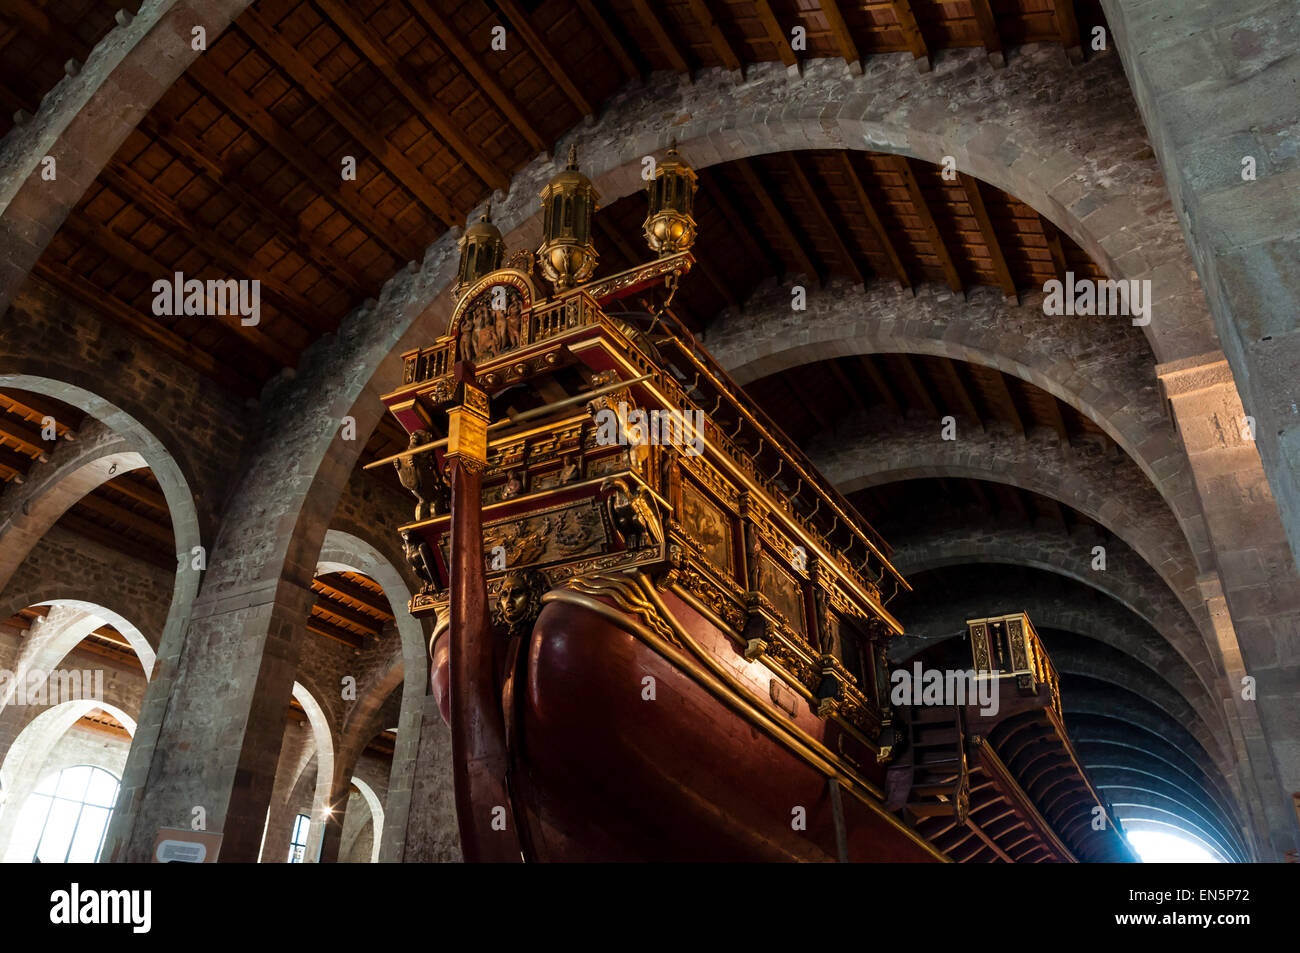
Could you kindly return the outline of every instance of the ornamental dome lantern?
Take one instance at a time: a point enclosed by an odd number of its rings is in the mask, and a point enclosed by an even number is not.
[[[693,199],[697,186],[697,176],[693,169],[680,160],[674,139],[664,161],[657,164],[654,178],[646,186],[649,202],[648,214],[644,223],[644,233],[649,247],[661,257],[688,250],[694,243],[697,233],[697,224],[693,217]]]
[[[578,171],[576,147],[571,145],[566,168],[553,177],[540,194],[544,217],[543,230],[544,240],[538,251],[540,268],[557,292],[562,292],[587,280],[595,270],[598,256],[592,240],[592,215],[598,207],[598,196],[590,180]]]
[[[458,275],[459,287],[465,288],[501,267],[504,254],[504,242],[500,231],[491,221],[490,205],[477,222],[467,227],[459,241],[460,257]]]

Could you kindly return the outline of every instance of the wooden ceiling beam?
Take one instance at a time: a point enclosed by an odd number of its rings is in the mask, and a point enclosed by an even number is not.
[[[35,461],[28,455],[6,446],[0,446],[0,465],[13,472],[22,475],[26,474]]]
[[[614,29],[601,13],[593,0],[577,0],[578,5],[586,19],[594,28],[628,80],[633,82],[641,77],[641,71]]]
[[[482,57],[476,55],[462,42],[459,32],[426,0],[404,0],[407,6],[418,20],[470,76],[476,85],[496,106],[511,125],[532,148],[539,152],[548,152],[548,144],[524,110],[510,93],[504,89],[494,73],[487,68]],[[503,190],[508,191],[508,181]]]
[[[795,235],[786,214],[778,208],[773,198],[773,191],[762,178],[760,173],[747,158],[736,159],[735,164],[751,193],[751,197],[763,210],[771,225],[776,231],[795,259],[798,269],[809,278],[822,282],[822,273],[813,263],[806,249]]]
[[[154,345],[183,364],[211,378],[233,392],[245,397],[255,396],[260,389],[260,384],[238,372],[227,363],[218,360],[204,350],[195,347],[175,333],[146,317],[136,308],[104,290],[94,286],[63,264],[47,261],[43,258],[33,267],[33,274],[52,289],[75,298],[90,310]]]
[[[22,453],[40,459],[47,459],[56,442],[43,440],[40,427],[35,427],[15,414],[0,414],[0,437],[10,442]]]
[[[30,0],[5,0],[4,9],[4,18],[14,21],[19,21],[31,32],[56,48],[61,56],[84,62],[89,51],[75,36],[72,32],[53,22],[41,8]]]
[[[708,37],[713,48],[723,63],[725,68],[743,77],[744,67],[742,59],[725,35],[705,0],[688,0],[688,5],[694,17]]]
[[[378,603],[385,600],[382,593],[378,593],[365,589],[346,580],[332,575],[328,581],[321,577],[316,577],[311,585],[313,589],[337,599],[348,599],[361,604],[368,613],[376,616],[384,622],[394,622],[395,618],[391,611]]]
[[[389,41],[361,19],[342,0],[314,0],[336,27],[356,49],[374,65],[387,81],[460,159],[469,168],[491,189],[507,192],[510,186],[509,176],[492,160],[480,146],[470,141],[462,133],[463,123],[454,119],[444,107],[424,91],[419,81],[393,53]]]
[[[1040,215],[1039,219],[1051,258],[1053,268],[1057,279],[1064,283],[1066,278],[1067,266],[1059,231],[1051,221]]]
[[[932,397],[928,388],[918,372],[910,357],[905,352],[895,355],[909,385],[916,394],[922,406],[930,416],[937,418],[944,416],[940,412],[938,404]]]
[[[775,47],[779,57],[787,69],[798,69],[798,59],[791,45],[789,36],[782,28],[768,0],[752,0],[754,6],[769,41]]]
[[[304,624],[308,631],[341,643],[359,651],[365,647],[365,637],[333,624],[323,619],[310,615]]]
[[[810,399],[798,378],[798,372],[804,368],[791,368],[780,376],[783,382],[794,396],[797,402],[814,420],[822,432],[832,430],[830,419],[821,411],[821,405],[819,401]],[[795,443],[803,443],[802,440]]]
[[[120,533],[109,531],[97,523],[79,514],[73,509],[64,513],[59,520],[58,525],[112,551],[171,572],[175,572],[178,564],[178,556],[161,548],[125,539]]]
[[[490,0],[491,5],[518,32],[525,44],[583,116],[594,116],[595,108],[574,83],[568,72],[559,62],[551,51],[551,45],[537,32],[528,16],[515,0]]]
[[[992,264],[1005,299],[1019,304],[1020,300],[1014,279],[1011,274],[1001,247],[1000,241],[980,193],[978,181],[973,177],[964,173],[959,173],[959,179],[980,229],[985,244],[989,252]]]
[[[7,407],[10,414],[31,415],[38,417],[51,416],[56,422],[56,428],[62,437],[63,431],[73,429],[73,423],[78,425],[85,416],[84,412],[43,395],[27,391],[18,392],[14,390],[0,390],[0,405]]]
[[[311,612],[318,617],[324,616],[326,621],[337,625],[336,619],[346,624],[362,629],[371,636],[378,636],[383,628],[383,623],[374,617],[328,598],[322,595],[314,601]]]
[[[940,359],[945,376],[956,395],[959,403],[964,412],[981,432],[985,431],[982,418],[975,405],[970,392],[961,375],[959,362],[949,359]]]
[[[846,392],[848,396],[859,412],[866,413],[868,409],[858,389],[842,368],[837,358],[831,358],[827,362],[838,383]]]
[[[261,105],[204,57],[199,57],[192,64],[187,74],[201,92],[215,100],[259,138],[281,155],[283,159],[313,185],[320,195],[345,214],[354,225],[374,239],[400,262],[420,260],[424,252],[414,242],[403,240],[401,231],[369,201],[361,197],[359,188],[343,188],[339,167],[317,157],[312,149],[287,130]]]
[[[1006,64],[1002,41],[996,23],[996,19],[991,7],[990,0],[969,0],[987,57],[992,66],[997,69],[1004,68]]]
[[[330,245],[321,241],[275,199],[263,192],[240,172],[241,166],[210,152],[201,145],[201,134],[184,123],[157,117],[156,113],[150,113],[138,125],[139,130],[163,143],[178,156],[180,162],[206,177],[213,185],[238,201],[246,212],[278,232],[301,257],[314,263],[323,274],[357,297],[369,294],[373,283]]]
[[[874,204],[847,151],[841,151],[839,155],[845,174],[863,214],[887,257],[900,288],[914,293],[912,283],[898,254],[895,246],[876,209]]]
[[[122,494],[158,512],[166,514],[170,523],[170,510],[165,496],[158,490],[147,484],[134,479],[131,474],[138,471],[130,471],[102,485],[108,489]]]
[[[1078,65],[1083,62],[1083,54],[1078,23],[1073,0],[1054,0],[1053,7],[1062,45],[1070,63]]]
[[[913,12],[909,0],[889,0],[889,4],[915,62],[918,71],[923,73],[931,71],[932,65],[929,49]]]
[[[873,356],[868,354],[858,355],[859,362],[866,372],[874,387],[891,409],[902,415],[903,409],[902,404],[896,395],[893,389],[876,364]]]
[[[1048,392],[1046,403],[1049,422],[1059,437],[1063,446],[1068,450],[1072,445],[1069,431],[1057,398]]]
[[[852,75],[860,75],[862,71],[861,55],[836,0],[818,0],[818,5],[828,25],[838,47]]]
[[[164,527],[131,509],[112,502],[95,490],[74,503],[74,508],[83,508],[114,522],[123,524],[133,531],[147,537],[152,541],[170,548],[174,545],[174,538],[170,525]]]
[[[1007,384],[1005,375],[1000,371],[995,371],[990,375],[995,395],[1016,430],[1024,437],[1027,433],[1023,417],[1017,407],[1013,396]]]
[[[368,151],[394,181],[400,185],[436,217],[448,226],[461,224],[464,216],[409,158],[391,142],[388,135],[377,130],[352,103],[351,99],[329,81],[275,28],[250,5],[235,22],[235,26],[256,45],[266,60],[294,81],[360,145]]]
[[[786,164],[795,182],[818,221],[828,236],[836,252],[860,285],[865,285],[865,274],[856,257],[851,251],[807,175],[799,160],[797,152],[786,153]]]
[[[658,49],[669,61],[675,72],[689,76],[690,69],[686,54],[671,37],[666,27],[647,0],[631,0],[638,18],[650,33]]]
[[[909,195],[915,212],[921,223],[928,240],[934,250],[951,290],[964,296],[964,287],[946,243],[933,217],[932,213],[906,156],[896,155],[892,157],[892,167],[902,177],[903,183]]]
[[[703,193],[723,214],[734,234],[749,247],[756,257],[764,259],[777,275],[784,277],[785,263],[748,219],[741,216],[737,209],[738,202],[724,178],[710,170],[700,169],[699,174]]]

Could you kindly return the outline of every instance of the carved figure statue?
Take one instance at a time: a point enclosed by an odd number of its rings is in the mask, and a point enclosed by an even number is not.
[[[506,319],[507,339],[510,348],[518,348],[524,344],[524,320],[522,312],[522,299],[517,295],[513,295],[509,300],[506,311]]]
[[[644,487],[629,488],[625,480],[615,479],[602,484],[602,489],[611,488],[615,491],[608,499],[609,513],[614,527],[623,538],[628,549],[638,549],[650,542],[658,542],[660,535],[659,519],[649,494]]]
[[[437,514],[440,504],[445,502],[445,485],[439,477],[436,468],[428,454],[402,456],[393,461],[400,482],[416,499],[415,520],[420,521]],[[408,449],[414,449],[431,441],[433,436],[427,431],[419,430],[411,434],[408,443]]]
[[[408,564],[417,577],[421,580],[421,593],[428,593],[436,587],[437,581],[432,554],[427,542],[422,538],[415,538],[410,530],[402,530],[400,535],[403,541],[404,556]]]

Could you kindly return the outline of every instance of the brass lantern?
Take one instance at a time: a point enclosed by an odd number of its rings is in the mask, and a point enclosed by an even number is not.
[[[578,171],[576,146],[571,146],[567,166],[550,181],[540,194],[544,217],[544,240],[537,253],[542,272],[559,293],[587,280],[595,270],[598,256],[592,241],[592,215],[598,207],[598,196],[590,180]]]
[[[500,231],[491,221],[490,205],[477,222],[467,227],[459,241],[460,259],[458,274],[459,286],[465,288],[501,267],[504,254],[504,242]]]
[[[661,257],[688,250],[693,244],[697,235],[697,224],[693,217],[693,199],[697,186],[697,176],[692,168],[679,159],[675,139],[667,153],[665,160],[657,165],[654,179],[646,184],[650,207],[644,225],[644,233],[649,247]]]

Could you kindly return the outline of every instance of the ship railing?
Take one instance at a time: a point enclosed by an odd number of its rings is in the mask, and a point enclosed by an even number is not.
[[[1013,679],[1021,694],[1038,695],[1046,690],[1051,705],[1059,715],[1063,715],[1060,699],[1059,675],[1040,638],[1026,614],[1022,612],[1004,616],[968,621],[973,667],[977,678]]]

